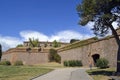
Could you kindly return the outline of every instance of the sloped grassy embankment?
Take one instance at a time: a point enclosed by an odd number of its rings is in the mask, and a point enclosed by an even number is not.
[[[55,63],[50,63],[48,64],[41,65],[27,66],[4,66],[0,65],[0,80],[29,80],[34,77],[47,73],[51,71],[55,68],[63,67],[62,66],[62,65]]]

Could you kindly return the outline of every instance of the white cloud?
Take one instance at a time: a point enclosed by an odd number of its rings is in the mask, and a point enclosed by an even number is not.
[[[118,24],[117,22],[113,22],[112,24],[115,29],[119,28],[118,27],[117,23]]]
[[[27,30],[28,31],[22,31],[21,30],[20,35],[23,39],[25,42],[27,40],[28,42],[29,38],[33,38],[38,39],[41,41],[47,41],[48,40],[48,36],[45,35],[41,33],[40,32]]]
[[[4,51],[10,48],[15,47],[17,47],[15,46],[22,43],[23,42],[19,39],[14,37],[2,36],[0,36],[0,42],[2,46],[3,51]]]
[[[92,29],[94,25],[94,22],[90,22],[92,21],[88,22],[86,26],[85,27],[89,28],[87,29]]]
[[[84,39],[89,38],[93,35],[83,34],[82,34],[78,32],[70,30],[67,30],[59,32],[54,35],[52,35],[50,41],[57,40],[63,42],[68,42],[72,39]]]
[[[50,36],[45,35],[42,33],[35,31],[21,31],[20,34],[23,39],[23,41],[25,41],[29,39],[30,38],[40,39],[38,40],[40,41],[51,41],[51,42],[55,40],[63,42],[68,42],[72,39],[85,39],[90,37],[93,35],[83,34],[82,34],[78,32],[70,30],[64,30],[66,31],[61,31],[57,33]]]
[[[22,31],[20,32],[20,36],[21,38],[6,36],[0,36],[0,42],[2,45],[2,47],[4,51],[10,48],[16,47],[18,44],[22,44],[24,40],[25,41],[28,41],[29,38],[39,39],[39,41],[54,41],[55,40],[63,42],[68,42],[72,39],[80,39],[80,40],[92,37],[94,35],[84,34],[71,30],[69,30],[61,31],[57,33],[50,36],[48,36],[44,34],[37,31],[33,31],[27,30],[26,31]]]

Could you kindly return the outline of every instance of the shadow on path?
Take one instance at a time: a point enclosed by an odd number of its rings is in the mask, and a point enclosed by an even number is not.
[[[108,71],[103,70],[99,71],[94,71],[88,74],[93,75],[103,75],[108,76],[112,76],[113,72],[114,71]]]

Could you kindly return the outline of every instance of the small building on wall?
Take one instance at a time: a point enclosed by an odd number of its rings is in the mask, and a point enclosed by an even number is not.
[[[54,48],[54,43],[52,42],[38,42],[38,47],[45,48]],[[30,42],[29,41],[25,41],[23,44],[24,47],[29,47],[30,46]],[[65,43],[59,42],[58,41],[59,47],[62,47],[70,43]]]

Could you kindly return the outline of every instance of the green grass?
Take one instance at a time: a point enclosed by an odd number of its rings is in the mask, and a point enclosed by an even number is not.
[[[53,69],[46,68],[42,68],[38,66],[0,66],[0,80],[28,80],[34,77],[47,73],[53,70]]]
[[[108,68],[106,69],[99,69],[87,70],[87,73],[92,76],[94,80],[111,80],[111,79],[110,75],[111,77],[114,72],[115,72],[115,68]]]

